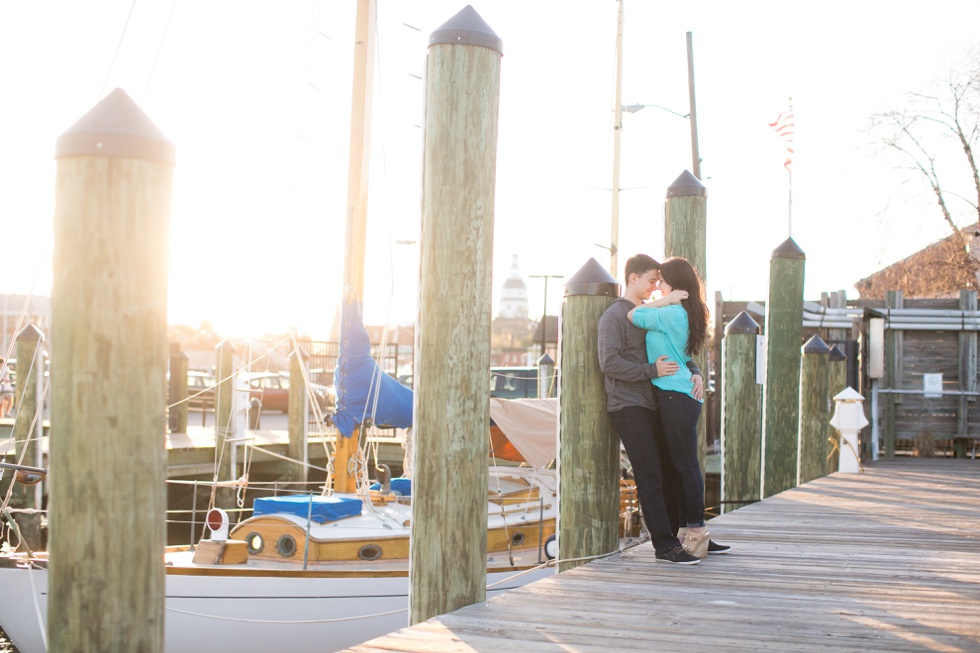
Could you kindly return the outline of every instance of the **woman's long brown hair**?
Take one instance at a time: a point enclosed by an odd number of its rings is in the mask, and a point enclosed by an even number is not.
[[[672,257],[661,263],[660,276],[665,281],[674,289],[686,290],[689,297],[681,302],[688,315],[689,323],[689,335],[686,350],[687,354],[692,357],[698,354],[707,341],[707,331],[709,320],[709,312],[704,300],[704,290],[698,274],[692,265],[685,259],[681,257]]]

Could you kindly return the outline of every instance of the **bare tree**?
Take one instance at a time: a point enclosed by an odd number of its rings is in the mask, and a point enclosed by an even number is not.
[[[942,78],[930,92],[910,92],[906,106],[901,109],[885,111],[871,116],[871,133],[878,144],[899,157],[902,167],[913,171],[929,184],[943,217],[964,252],[970,248],[958,224],[961,210],[980,229],[980,178],[975,153],[980,135],[980,47],[974,47],[960,63],[948,66]],[[970,198],[953,190],[957,185],[949,179],[961,176],[967,169],[972,176],[974,197]],[[949,145],[951,141],[957,144],[964,158],[953,157]]]

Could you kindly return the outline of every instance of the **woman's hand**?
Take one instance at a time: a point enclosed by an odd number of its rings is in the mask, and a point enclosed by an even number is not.
[[[674,289],[664,298],[668,304],[680,304],[682,300],[687,299],[689,295],[687,291],[679,289]]]
[[[656,361],[655,364],[659,377],[672,376],[679,370],[679,366],[676,362],[669,360],[668,356],[664,355],[659,357]]]
[[[692,395],[695,400],[700,401],[704,400],[704,378],[700,375],[692,375],[693,388]]]

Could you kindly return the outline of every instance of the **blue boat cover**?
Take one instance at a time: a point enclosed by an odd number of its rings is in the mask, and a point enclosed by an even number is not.
[[[394,378],[382,371],[372,357],[369,336],[362,322],[360,301],[346,298],[343,302],[338,362],[335,370],[336,408],[332,421],[344,437],[350,438],[364,418],[373,418],[374,426],[390,428],[406,428],[412,426],[413,393]]]
[[[280,513],[287,513],[305,518],[310,514],[312,501],[312,521],[321,524],[360,514],[362,507],[362,500],[354,498],[331,496],[290,495],[286,496],[259,498],[254,499],[253,506],[253,516],[259,516]]]
[[[390,490],[394,495],[407,497],[411,495],[411,479],[403,477],[396,477],[391,480]],[[382,486],[380,483],[375,483],[370,486],[369,490],[381,490]]]

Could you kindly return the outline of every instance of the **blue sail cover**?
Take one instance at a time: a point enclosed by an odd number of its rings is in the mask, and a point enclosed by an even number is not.
[[[372,357],[369,336],[362,322],[360,301],[345,299],[343,304],[338,362],[335,372],[336,406],[333,422],[344,437],[350,438],[362,419],[373,417],[375,426],[382,427],[406,428],[412,426],[413,392],[395,379],[382,371]]]

